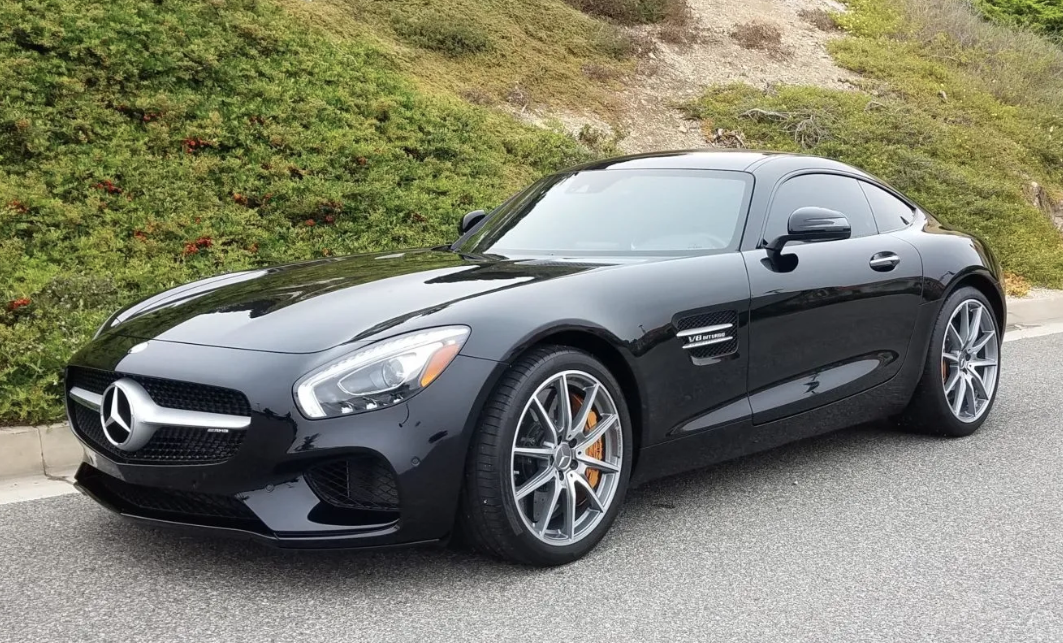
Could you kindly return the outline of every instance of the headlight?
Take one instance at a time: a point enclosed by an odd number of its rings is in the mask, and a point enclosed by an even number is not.
[[[433,382],[454,359],[470,334],[469,328],[464,326],[451,326],[415,332],[378,342],[320,368],[301,378],[295,385],[295,398],[302,413],[312,419],[338,416],[374,410],[402,402]]]

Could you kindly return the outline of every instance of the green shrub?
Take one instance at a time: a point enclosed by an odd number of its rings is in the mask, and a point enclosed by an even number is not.
[[[453,99],[430,97],[415,91],[391,58],[359,38],[328,36],[263,0],[112,0],[0,0],[0,423],[49,421],[61,417],[61,371],[66,360],[116,307],[135,299],[206,275],[281,262],[394,247],[434,245],[452,238],[456,218],[469,210],[498,203],[509,192],[541,174],[588,157],[585,149],[569,137],[520,125],[509,118]]]
[[[464,16],[460,19],[442,14],[428,13],[411,19],[404,17],[397,19],[394,26],[397,33],[408,43],[453,57],[484,52],[490,48],[490,38],[483,28],[470,22]]]
[[[612,82],[589,81],[583,70],[589,64],[608,70],[607,74],[620,77],[632,72],[636,63],[629,56],[638,50],[627,41],[620,26],[575,10],[563,0],[421,0],[400,2],[384,0],[270,0],[280,3],[288,12],[338,38],[345,39],[365,33],[384,49],[393,52],[403,72],[425,89],[467,96],[472,89],[479,103],[501,103],[516,85],[528,99],[523,103],[604,114],[614,110],[618,102]]]
[[[680,18],[688,15],[687,0],[564,0],[579,10],[594,16],[605,18],[627,25],[659,23]]]
[[[1063,102],[1063,48],[1045,37],[1031,31],[986,21],[963,0],[937,0],[933,2],[918,0],[848,0],[855,10],[841,15],[839,19],[853,34],[875,37],[892,36],[901,41],[922,45],[919,55],[926,59],[947,62],[955,69],[968,73],[973,81],[1007,103],[1056,110]]]
[[[977,0],[977,4],[987,17],[1004,22],[1022,25],[1053,34],[1063,34],[1063,4],[1057,0]]]

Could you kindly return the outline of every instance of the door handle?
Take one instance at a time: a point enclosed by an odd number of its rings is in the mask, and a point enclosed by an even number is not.
[[[869,262],[869,266],[875,271],[886,272],[894,269],[900,262],[899,256],[891,252],[881,252],[872,256]]]

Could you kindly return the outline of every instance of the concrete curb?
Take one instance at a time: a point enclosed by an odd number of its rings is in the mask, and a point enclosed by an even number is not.
[[[47,425],[0,428],[0,479],[41,475],[56,475],[77,465],[81,460],[83,451],[80,443],[75,437],[66,423]]]
[[[1009,299],[1007,303],[1008,307],[1008,328],[1024,329],[1054,323],[1063,322],[1063,291],[1049,291],[1034,298],[1022,299]]]
[[[82,457],[82,447],[66,423],[52,425],[0,428],[0,479],[31,476],[43,474],[53,476],[78,465]],[[1037,336],[1036,328],[1044,327],[1047,332],[1051,326],[1063,324],[1063,291],[1044,294],[1035,298],[1009,300],[1008,331],[1022,337]]]

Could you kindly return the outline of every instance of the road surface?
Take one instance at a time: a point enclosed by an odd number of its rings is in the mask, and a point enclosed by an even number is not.
[[[402,641],[751,641],[958,641],[1063,641],[1063,334],[1005,343],[1001,396],[989,421],[975,437],[952,441],[897,434],[879,426],[861,427],[649,485],[633,492],[614,530],[588,559],[545,572],[498,563],[465,553],[431,549],[372,553],[281,553],[250,544],[182,536],[124,523],[77,494],[0,506],[0,640],[7,641]]]

